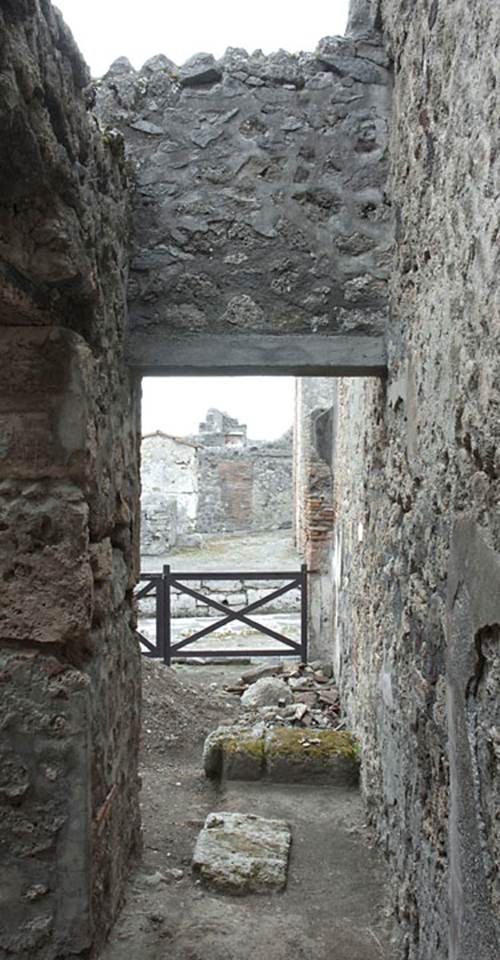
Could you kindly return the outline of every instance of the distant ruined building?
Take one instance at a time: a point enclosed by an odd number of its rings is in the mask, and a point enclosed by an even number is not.
[[[134,593],[140,569],[140,380],[146,374],[287,374],[302,379],[300,404],[311,413],[301,431],[293,485],[302,492],[295,518],[314,582],[316,628],[336,672],[345,720],[360,742],[362,788],[368,815],[390,863],[397,945],[401,960],[497,960],[500,954],[498,797],[500,629],[499,395],[500,3],[490,0],[353,0],[346,37],[325,37],[312,53],[260,55],[232,48],[219,60],[202,53],[179,68],[164,56],[153,57],[138,72],[123,58],[94,83],[72,37],[51,0],[0,0],[0,680],[0,849],[2,854],[0,960],[64,960],[97,956],[119,910],[129,869],[141,846],[139,755],[141,676]],[[280,469],[280,450],[251,451],[231,424],[226,445],[174,446],[186,467],[201,452],[210,480],[203,505],[200,489],[185,488],[176,524],[195,519],[204,529],[226,512],[232,529],[266,514],[266,484],[256,485],[261,470]],[[228,502],[236,483],[240,501]]]
[[[144,555],[164,555],[175,546],[193,546],[200,543],[202,535],[208,535],[292,528],[292,430],[274,442],[248,441],[246,427],[224,413],[210,409],[196,436],[181,439],[159,432],[143,436],[141,475],[142,486],[141,549]]]

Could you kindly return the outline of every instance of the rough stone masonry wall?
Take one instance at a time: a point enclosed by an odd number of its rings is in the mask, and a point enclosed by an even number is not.
[[[391,239],[390,210],[386,194],[388,71],[378,37],[358,43],[334,37],[321,41],[315,54],[292,55],[281,51],[268,57],[231,48],[219,62],[205,54],[178,68],[164,56],[154,57],[137,73],[126,59],[117,60],[96,88],[99,114],[124,133],[128,154],[138,174],[134,201],[135,247],[129,286],[130,326],[129,354],[133,363],[167,363],[174,339],[189,333],[192,358],[198,341],[206,350],[219,334],[284,334],[331,333],[382,334],[385,326]]]
[[[277,441],[251,443],[242,447],[203,446],[198,450],[199,473],[199,498],[196,528],[198,532],[208,534],[285,529],[292,526],[292,438],[290,432]]]
[[[133,631],[131,596],[137,553],[132,526],[139,486],[137,434],[133,389],[122,359],[128,218],[120,140],[115,134],[102,134],[85,110],[87,70],[59,15],[47,0],[0,0],[0,349],[3,367],[0,382],[0,831],[0,957],[47,960],[80,954],[99,944],[118,907],[130,857],[140,845],[137,764],[140,666]]]
[[[195,528],[198,508],[198,445],[181,438],[173,437],[159,431],[142,437],[141,452],[141,555],[152,556],[163,556],[176,545],[190,545]]]
[[[500,6],[493,0],[383,0],[379,12],[394,65],[394,96],[391,139],[392,193],[398,225],[393,278],[388,383],[344,381],[340,390],[336,473],[338,591],[336,660],[345,706],[364,747],[364,788],[394,869],[397,913],[404,935],[400,957],[415,960],[494,960],[500,955],[499,704],[500,657],[499,370],[499,120]],[[370,5],[359,3],[356,10],[368,16]]]

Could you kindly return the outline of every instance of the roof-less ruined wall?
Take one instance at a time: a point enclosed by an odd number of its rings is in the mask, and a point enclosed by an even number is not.
[[[165,556],[173,547],[190,545],[196,527],[199,493],[199,468],[197,444],[158,431],[143,437],[141,447],[141,556]]]
[[[130,331],[127,350],[132,363],[152,368],[169,365],[177,341],[195,333],[201,351],[218,342],[230,346],[238,335],[281,335],[284,350],[284,334],[372,336],[375,354],[387,320],[387,280],[392,237],[390,211],[386,190],[389,75],[379,36],[374,35],[361,43],[334,37],[322,40],[315,54],[290,55],[282,51],[267,57],[231,48],[219,62],[204,54],[178,68],[164,57],[155,57],[137,74],[126,60],[118,60],[98,85],[96,108],[103,122],[122,131],[137,180],[134,202],[134,245],[129,288]]]
[[[396,913],[404,935],[400,955],[415,960],[495,960],[500,954],[500,916],[498,798],[500,644],[499,399],[499,274],[500,157],[498,153],[500,6],[491,0],[382,1],[381,12],[395,66],[391,188],[399,226],[393,276],[388,385],[344,381],[340,393],[336,465],[337,497],[337,663],[345,703],[363,743],[365,789],[392,862],[396,881]]]
[[[249,441],[247,445],[240,446],[203,444],[199,450],[199,500],[197,522],[197,530],[201,533],[211,535],[234,532],[273,530],[285,529],[292,526],[293,516],[292,491],[292,433],[287,433],[275,441]]]
[[[0,523],[0,844],[2,864],[0,923],[0,957],[46,960],[84,953],[102,940],[118,907],[130,857],[140,844],[137,767],[140,669],[132,625],[131,591],[136,571],[134,516],[138,491],[138,427],[129,373],[123,363],[128,220],[127,183],[116,140],[103,138],[85,109],[84,91],[90,77],[69,33],[48,0],[0,0]]]

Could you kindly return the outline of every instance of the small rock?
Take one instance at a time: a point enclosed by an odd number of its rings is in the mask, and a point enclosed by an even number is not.
[[[143,65],[140,71],[141,74],[169,71],[170,72],[175,71],[176,67],[174,63],[161,53],[148,59]]]
[[[272,665],[264,664],[244,672],[241,676],[241,681],[247,684],[251,684],[264,677],[275,676],[283,673],[283,664],[281,663]]]
[[[313,707],[317,704],[318,700],[318,694],[313,690],[306,690],[298,690],[293,696],[297,698],[296,702],[301,702],[306,703],[309,708]]]
[[[307,676],[297,677],[298,678],[291,677],[289,680],[289,687],[293,690],[297,690],[312,689],[312,685],[311,678]]]
[[[160,871],[156,871],[156,872],[150,875],[144,875],[142,878],[144,884],[151,887],[158,886],[160,883],[165,882],[166,878]]]
[[[199,53],[190,58],[186,62],[178,71],[178,79],[183,86],[192,86],[203,85],[217,82],[222,79],[222,73],[213,56],[209,54]]]
[[[328,683],[329,679],[322,671],[315,671],[313,675],[314,677],[314,681],[318,683],[324,684]]]
[[[319,701],[327,704],[332,705],[337,704],[339,699],[337,689],[324,689],[319,691],[318,696]]]
[[[333,677],[333,666],[331,662],[320,660],[313,660],[315,661],[310,661],[309,666],[313,671],[320,671],[327,677]]]
[[[155,136],[162,136],[164,132],[162,128],[155,124],[149,121],[145,120],[139,120],[130,124],[131,128],[139,132]]]
[[[284,675],[287,680],[291,677],[296,677],[301,676],[304,668],[302,664],[295,664],[286,664],[284,668]]]
[[[294,719],[300,722],[308,711],[308,706],[304,703],[297,703],[294,715]]]
[[[282,679],[275,677],[262,677],[250,686],[243,694],[240,701],[242,706],[247,707],[256,707],[277,705],[285,705],[290,703],[292,699],[292,693],[286,684]]]
[[[25,897],[30,900],[34,901],[46,895],[49,889],[46,884],[37,883],[30,887],[26,892]]]
[[[165,878],[174,880],[179,881],[183,879],[184,875],[184,871],[178,868],[171,868],[166,871]]]

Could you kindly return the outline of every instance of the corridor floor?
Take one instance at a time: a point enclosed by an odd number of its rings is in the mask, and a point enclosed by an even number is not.
[[[181,667],[171,670],[149,660],[145,665],[144,699],[143,804],[145,843],[143,860],[128,887],[125,905],[101,960],[284,960],[391,960],[386,871],[365,827],[363,807],[357,789],[300,785],[231,783],[218,790],[204,778],[200,767],[204,733],[238,713],[237,698],[222,688],[241,671],[239,667]],[[282,894],[235,897],[214,893],[201,887],[191,876],[190,863],[195,840],[207,813],[218,810],[230,810],[288,820],[293,836],[287,888]]]

